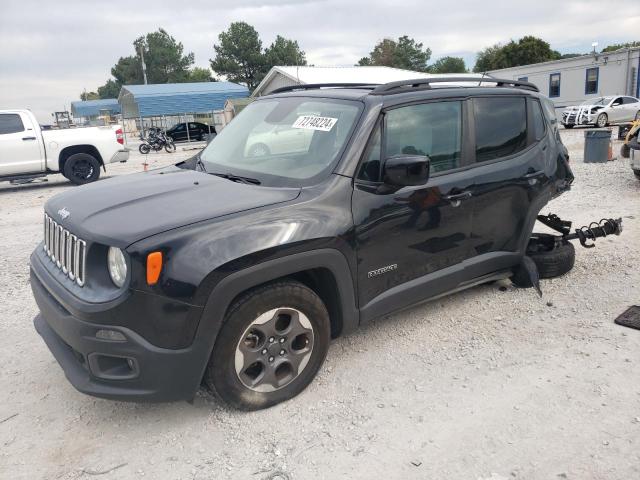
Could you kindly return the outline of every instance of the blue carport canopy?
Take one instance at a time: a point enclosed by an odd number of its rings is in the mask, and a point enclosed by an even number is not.
[[[82,101],[77,101],[71,102],[71,112],[74,117],[91,117],[98,116],[102,110],[108,110],[113,114],[119,114],[121,110],[118,99],[112,98],[114,99],[106,99]]]
[[[178,115],[188,113],[199,113],[210,112],[223,109],[226,99],[234,97],[248,97],[249,93],[247,87],[230,82],[200,82],[198,83],[152,84],[144,85],[126,85],[122,87],[118,98],[125,118],[164,116]]]

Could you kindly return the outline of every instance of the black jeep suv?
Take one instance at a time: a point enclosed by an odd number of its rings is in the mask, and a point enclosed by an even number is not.
[[[192,398],[203,383],[224,400],[240,409],[261,409],[295,396],[313,380],[327,353],[330,340],[372,319],[434,297],[512,275],[520,266],[537,214],[551,198],[568,189],[573,179],[550,102],[530,83],[505,80],[450,77],[377,85],[312,85],[283,89],[253,102],[196,157],[169,168],[115,178],[59,194],[45,204],[44,241],[31,255],[31,284],[40,312],[33,322],[72,384],[81,392],[112,399],[162,401]]]

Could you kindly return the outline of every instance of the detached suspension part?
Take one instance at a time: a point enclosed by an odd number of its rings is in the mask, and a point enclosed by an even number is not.
[[[578,239],[581,245],[586,248],[593,248],[595,240],[613,234],[620,235],[622,231],[622,218],[614,219],[602,219],[598,222],[594,222],[576,229],[571,234],[571,228],[572,222],[563,220],[553,213],[548,215],[537,215],[538,221],[562,234],[562,236],[557,239],[564,242]]]

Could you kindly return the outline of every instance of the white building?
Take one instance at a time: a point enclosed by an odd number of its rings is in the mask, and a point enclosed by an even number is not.
[[[542,63],[508,68],[487,72],[490,76],[512,80],[525,80],[534,84],[555,103],[556,109],[561,109],[567,106],[577,105],[590,98],[612,95],[626,95],[640,97],[640,47],[635,47],[604,53],[597,53]]]
[[[279,87],[308,84],[345,83],[365,83],[382,84],[395,81],[442,76],[445,75],[432,75],[425,73],[383,66],[322,67],[308,66],[273,66],[251,95],[255,97],[268,94]],[[479,74],[455,74],[456,77],[467,76],[471,78],[478,78]]]

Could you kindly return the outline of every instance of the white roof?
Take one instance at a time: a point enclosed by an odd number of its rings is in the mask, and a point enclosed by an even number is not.
[[[361,66],[339,67],[291,66],[274,66],[256,88],[253,94],[254,96],[262,93],[262,89],[268,84],[275,75],[281,74],[301,84],[332,83],[365,83],[382,84],[395,81],[422,78],[449,76],[479,78],[479,74],[451,74],[447,75],[426,73],[383,66]]]

